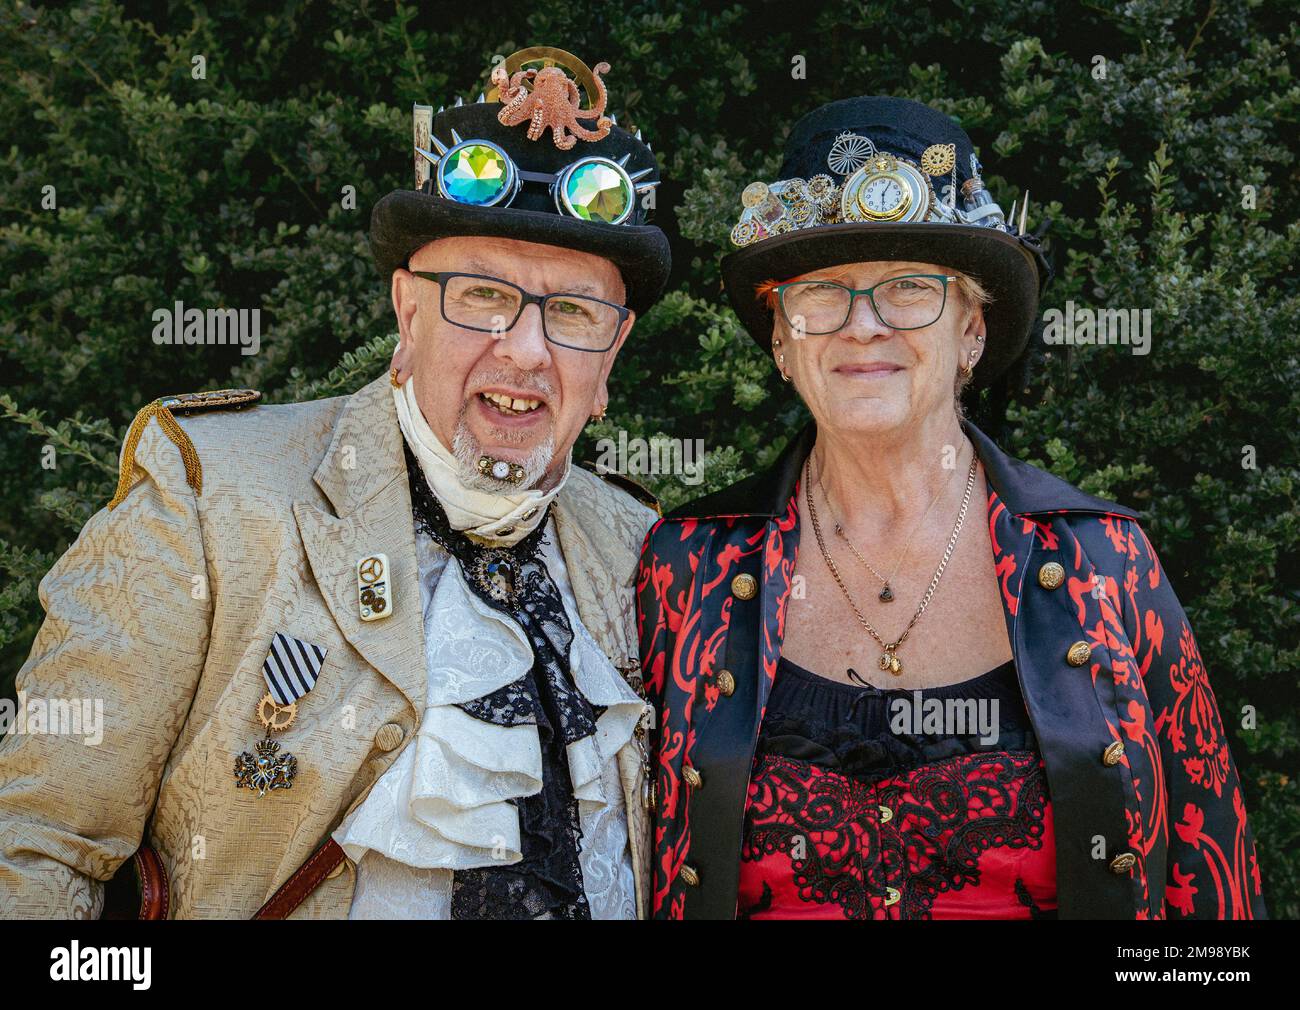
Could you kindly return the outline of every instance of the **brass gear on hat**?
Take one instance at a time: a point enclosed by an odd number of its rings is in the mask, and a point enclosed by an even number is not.
[[[929,176],[938,176],[946,174],[952,170],[955,164],[956,144],[935,144],[926,148],[921,157],[920,166]]]

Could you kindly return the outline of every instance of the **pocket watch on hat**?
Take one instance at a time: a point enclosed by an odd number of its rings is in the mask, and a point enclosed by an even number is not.
[[[924,221],[929,214],[931,188],[928,180],[918,168],[889,154],[878,153],[868,159],[844,181],[841,199],[841,216],[844,221],[903,222]]]

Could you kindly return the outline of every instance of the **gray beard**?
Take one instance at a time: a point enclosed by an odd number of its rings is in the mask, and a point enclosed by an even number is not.
[[[546,476],[555,454],[554,432],[548,432],[546,438],[519,463],[525,471],[524,479],[517,484],[495,478],[479,471],[478,462],[484,452],[479,442],[471,432],[465,419],[468,405],[461,410],[453,438],[452,451],[458,463],[460,480],[466,487],[492,494],[509,494],[537,487]]]

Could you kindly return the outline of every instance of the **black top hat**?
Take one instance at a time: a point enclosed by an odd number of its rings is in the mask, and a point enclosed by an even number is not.
[[[489,236],[519,239],[592,253],[616,264],[625,283],[627,307],[642,315],[655,303],[667,281],[671,264],[670,244],[660,228],[646,224],[648,212],[643,195],[659,183],[659,168],[649,145],[604,116],[604,87],[598,74],[610,68],[600,63],[594,73],[569,54],[548,48],[545,58],[529,59],[529,50],[506,59],[507,69],[533,64],[574,68],[598,98],[592,108],[581,109],[577,89],[556,78],[571,94],[572,112],[561,106],[561,114],[571,125],[565,130],[530,125],[546,115],[532,99],[538,78],[521,69],[499,94],[444,109],[423,126],[427,140],[421,143],[421,111],[431,117],[432,109],[416,106],[417,189],[394,190],[374,205],[369,240],[378,269],[385,278],[428,241],[451,236]]]
[[[975,368],[973,383],[986,386],[1022,352],[1031,331],[1040,295],[1052,273],[1036,236],[1023,233],[1023,206],[1020,226],[1006,217],[984,188],[970,138],[951,118],[916,101],[884,96],[863,96],[830,103],[799,119],[788,138],[780,182],[748,186],[743,199],[747,207],[731,236],[740,248],[723,258],[722,269],[727,295],[743,326],[764,351],[769,351],[774,319],[764,297],[756,297],[756,287],[767,280],[784,280],[823,267],[859,261],[906,260],[936,263],[978,279],[994,300],[984,311],[987,328],[985,350]],[[875,206],[867,204],[866,191],[883,175],[890,179],[871,190]]]

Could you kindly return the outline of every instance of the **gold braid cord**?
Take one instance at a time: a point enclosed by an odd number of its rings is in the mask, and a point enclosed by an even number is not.
[[[132,486],[135,467],[135,452],[145,427],[151,418],[156,417],[162,430],[180,451],[184,464],[187,484],[199,495],[202,491],[202,474],[200,461],[192,442],[167,407],[163,406],[158,399],[139,410],[126,435],[117,488],[107,507],[111,510],[124,500]]]

